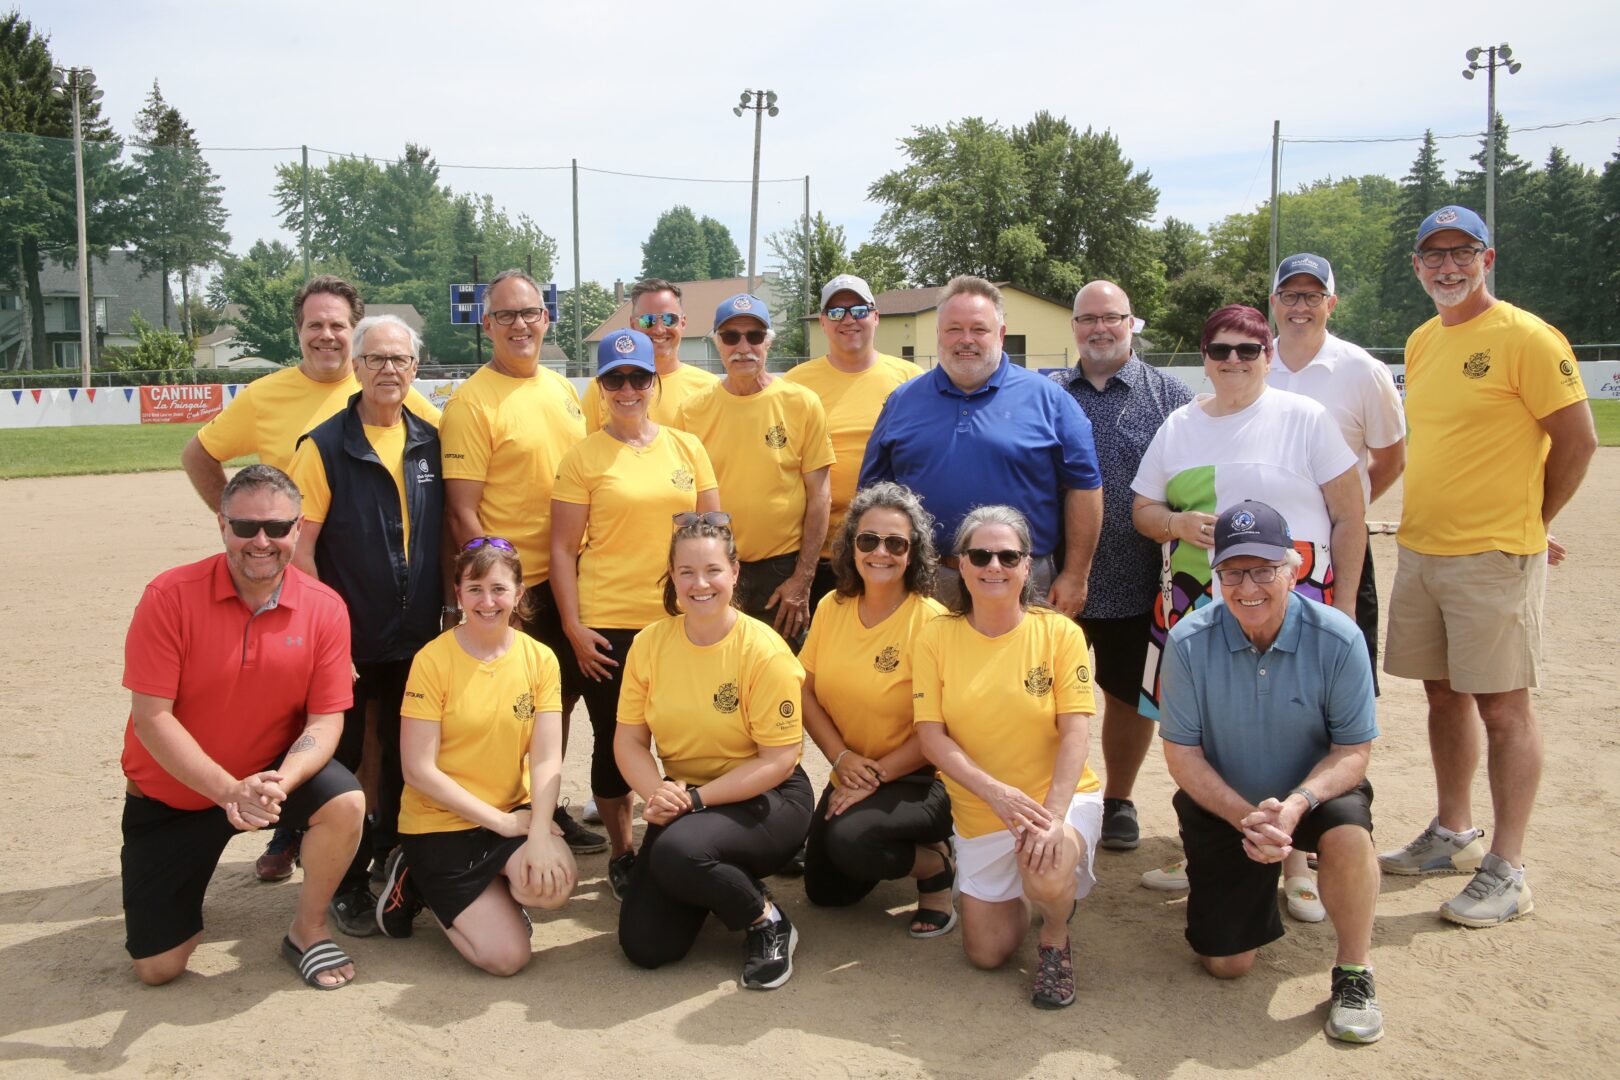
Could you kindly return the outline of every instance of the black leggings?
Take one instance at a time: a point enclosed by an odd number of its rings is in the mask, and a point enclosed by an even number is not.
[[[810,822],[803,883],[810,902],[822,906],[850,906],[864,897],[881,881],[907,877],[913,868],[916,846],[947,840],[953,831],[950,804],[944,785],[928,769],[880,785],[875,792],[829,821],[825,815],[834,787],[828,784]]]
[[[619,942],[628,960],[641,967],[653,969],[686,956],[707,917],[712,911],[729,930],[740,931],[759,919],[767,904],[761,878],[777,871],[804,843],[813,801],[811,786],[802,768],[798,768],[777,787],[744,802],[713,806],[681,817],[667,827],[649,824],[625,893],[619,921]]]
[[[353,687],[353,705],[344,713],[344,725],[333,759],[357,776],[361,768],[368,701],[377,703],[376,728],[380,751],[376,814],[368,815],[359,846],[339,888],[340,894],[369,886],[369,862],[384,858],[398,841],[397,823],[404,784],[399,750],[402,702],[412,660],[408,658],[399,661],[355,664],[359,676]]]
[[[612,645],[610,656],[619,666],[607,668],[609,677],[600,682],[582,675],[582,694],[593,731],[593,747],[591,765],[591,792],[595,798],[620,798],[629,794],[631,789],[619,769],[615,758],[614,741],[617,725],[617,710],[625,663],[630,646],[638,630],[592,628]],[[578,665],[574,655],[570,652],[565,662]]]

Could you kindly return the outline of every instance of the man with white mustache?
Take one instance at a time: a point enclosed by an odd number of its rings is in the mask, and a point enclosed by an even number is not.
[[[1541,771],[1542,743],[1528,693],[1541,674],[1541,613],[1547,568],[1566,557],[1546,528],[1577,492],[1598,442],[1572,349],[1557,328],[1491,294],[1485,276],[1497,259],[1486,224],[1469,208],[1448,205],[1428,216],[1418,229],[1412,267],[1439,313],[1409,336],[1406,348],[1406,407],[1412,447],[1405,477],[1398,566],[1391,601],[1385,672],[1423,681],[1429,707],[1428,731],[1437,784],[1437,815],[1414,842],[1378,856],[1384,872],[1412,875],[1476,872],[1462,892],[1441,906],[1442,917],[1473,928],[1497,925],[1533,911],[1532,893],[1524,878],[1522,850]],[[1488,853],[1472,818],[1471,783],[1477,769],[1481,721],[1485,731],[1495,831]]]

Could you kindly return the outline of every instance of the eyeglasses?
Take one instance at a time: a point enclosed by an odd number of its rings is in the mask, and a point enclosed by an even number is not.
[[[680,528],[692,527],[702,524],[718,527],[729,527],[732,519],[730,514],[722,511],[712,511],[710,512],[685,512],[674,514],[672,520],[675,527]]]
[[[516,554],[515,546],[504,538],[492,536],[482,536],[471,539],[462,546],[461,550],[465,552],[475,551],[487,545],[498,550]]]
[[[736,345],[745,336],[750,345],[762,345],[766,339],[767,331],[763,329],[752,329],[745,332],[736,330],[720,330],[717,335],[723,344],[730,346]]]
[[[827,308],[822,312],[829,321],[840,322],[847,316],[859,321],[866,318],[877,310],[875,306],[864,304],[845,306],[836,306]]]
[[[1247,342],[1238,344],[1213,343],[1206,347],[1205,352],[1212,359],[1218,362],[1225,362],[1235,351],[1241,361],[1252,361],[1260,357],[1265,347],[1257,343]]]
[[[876,550],[880,542],[890,555],[901,556],[907,553],[912,543],[907,536],[880,534],[868,531],[855,534],[854,541],[857,550],[864,553],[870,553]]]
[[[1017,566],[1029,553],[1016,549],[994,550],[979,548],[968,548],[965,553],[972,565],[981,568],[987,567],[993,558],[997,559],[1004,568],[1011,568]]]
[[[298,519],[248,519],[227,517],[226,520],[235,536],[242,539],[252,539],[262,530],[269,539],[284,539],[297,523]]]
[[[1244,569],[1216,569],[1215,573],[1222,586],[1230,588],[1238,586],[1246,576],[1259,585],[1269,584],[1274,581],[1281,567],[1273,565],[1265,565]]]
[[[671,328],[675,327],[682,317],[679,313],[662,313],[643,314],[635,317],[633,323],[643,331],[648,330],[661,323],[664,327]]]
[[[529,307],[520,310],[508,309],[497,310],[488,313],[489,317],[496,323],[503,326],[511,326],[520,316],[525,324],[532,324],[541,320],[546,315],[546,309],[541,307]]]
[[[1443,266],[1448,254],[1456,267],[1461,268],[1471,265],[1479,254],[1486,250],[1483,246],[1464,245],[1450,248],[1431,248],[1421,249],[1413,253],[1429,268],[1437,269]]]
[[[379,371],[391,364],[397,369],[406,369],[417,361],[417,357],[406,354],[390,354],[368,353],[359,357],[368,370]]]
[[[602,389],[610,393],[620,391],[627,381],[636,391],[647,390],[653,383],[656,377],[654,373],[641,370],[628,372],[611,372],[600,374],[597,380]]]
[[[1119,313],[1111,312],[1098,315],[1075,315],[1072,321],[1077,325],[1088,328],[1100,324],[1106,327],[1113,328],[1133,318],[1129,313]]]
[[[1308,308],[1318,308],[1327,297],[1328,293],[1317,291],[1296,291],[1290,290],[1276,293],[1275,297],[1282,306],[1293,307],[1303,301]]]

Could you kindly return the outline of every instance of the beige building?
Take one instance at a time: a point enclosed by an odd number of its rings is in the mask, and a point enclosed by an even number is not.
[[[1070,367],[1076,360],[1070,308],[1004,282],[998,284],[1005,300],[1007,333],[1005,349],[1014,362],[1031,369]],[[881,315],[875,343],[879,352],[913,360],[926,369],[933,367],[937,359],[937,297],[942,287],[932,286],[914,289],[892,290],[876,294],[876,304]],[[815,315],[806,317],[809,355],[816,358],[827,353],[827,340]]]

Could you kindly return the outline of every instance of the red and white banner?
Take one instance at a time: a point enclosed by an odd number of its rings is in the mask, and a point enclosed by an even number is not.
[[[140,386],[140,423],[193,423],[209,420],[220,412],[223,406],[224,387],[219,384],[166,386]]]

